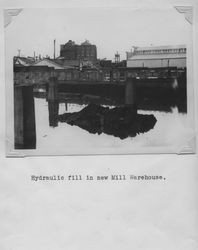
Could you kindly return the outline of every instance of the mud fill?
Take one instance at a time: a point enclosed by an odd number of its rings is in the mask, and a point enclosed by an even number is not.
[[[134,137],[140,133],[144,133],[154,128],[157,121],[154,115],[149,115],[137,114],[136,109],[129,107],[118,107],[112,108],[100,106],[100,105],[91,104],[78,112],[70,113],[66,113],[58,116],[58,120],[61,122],[65,122],[68,124],[78,126],[83,129],[87,130],[89,133],[98,134],[104,133],[110,135],[124,139],[128,137]]]

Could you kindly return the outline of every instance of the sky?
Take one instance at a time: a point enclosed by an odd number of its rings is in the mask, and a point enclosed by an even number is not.
[[[87,39],[97,47],[98,58],[114,59],[114,54],[118,51],[121,56],[121,60],[126,59],[126,51],[130,51],[133,46],[148,46],[186,44],[191,40],[192,28],[190,24],[185,20],[184,16],[176,11],[173,7],[161,8],[124,8],[112,7],[108,8],[102,7],[92,7],[80,8],[77,7],[73,8],[65,8],[57,9],[53,8],[45,9],[23,9],[19,15],[14,17],[11,23],[5,28],[5,37],[6,47],[12,56],[17,55],[20,48],[22,56],[33,56],[34,52],[39,55],[53,57],[53,42],[56,38],[56,56],[60,55],[60,44],[65,44],[69,39],[74,40],[78,45]]]

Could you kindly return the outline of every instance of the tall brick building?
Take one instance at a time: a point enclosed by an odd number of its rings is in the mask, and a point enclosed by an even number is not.
[[[74,41],[70,40],[65,44],[60,46],[60,57],[62,57],[67,60],[76,60],[77,58],[77,53],[78,45],[76,45]]]
[[[97,50],[96,45],[91,44],[88,40],[87,40],[79,45],[77,44],[75,44],[75,42],[71,40],[70,40],[65,44],[60,46],[60,57],[65,59],[66,60],[74,60],[85,61],[89,61],[93,63],[95,63],[97,59]]]

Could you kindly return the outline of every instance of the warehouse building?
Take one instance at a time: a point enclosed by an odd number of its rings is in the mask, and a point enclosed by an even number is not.
[[[95,64],[97,60],[97,46],[92,44],[87,40],[79,45],[77,44],[75,44],[75,42],[71,40],[70,39],[67,43],[60,46],[60,57],[58,58],[57,59],[62,61],[64,65],[77,66],[79,66],[80,63],[89,64]]]
[[[145,67],[152,68],[169,67],[186,68],[186,46],[184,45],[177,45],[175,46],[163,46],[137,47],[133,47],[133,51],[127,52],[127,67]]]

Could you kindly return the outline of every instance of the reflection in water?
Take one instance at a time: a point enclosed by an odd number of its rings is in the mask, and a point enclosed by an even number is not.
[[[58,125],[58,118],[59,106],[59,102],[57,101],[52,101],[54,102],[48,101],[48,105],[49,119],[49,126],[53,127],[57,127]]]
[[[186,105],[186,89],[155,89],[144,88],[137,91],[138,107],[138,113],[145,116],[139,116],[139,123],[136,123],[137,128],[135,133],[125,128],[122,122],[123,116],[118,116],[111,120],[105,115],[103,117],[92,112],[92,117],[96,127],[91,127],[88,119],[86,125],[82,123],[85,122],[85,117],[81,119],[81,124],[75,124],[84,129],[79,129],[78,126],[73,126],[69,125],[70,122],[65,123],[69,116],[72,118],[75,112],[79,112],[85,108],[89,103],[101,104],[102,108],[107,107],[106,111],[121,105],[121,99],[119,103],[112,102],[109,98],[101,100],[98,96],[92,95],[83,95],[67,93],[60,93],[59,100],[47,102],[44,100],[46,97],[45,93],[34,93],[35,98],[35,102],[39,107],[36,112],[37,133],[40,134],[40,141],[38,136],[38,147],[44,144],[47,148],[46,140],[49,144],[57,142],[57,146],[62,145],[67,146],[81,144],[86,145],[96,140],[97,145],[109,145],[117,138],[122,144],[116,141],[119,145],[124,145],[129,142],[131,147],[132,145],[129,141],[131,135],[133,137],[133,145],[135,147],[137,141],[140,145],[150,143],[155,146],[158,142],[159,145],[168,143],[182,133],[179,133],[183,125],[180,119],[187,119],[185,114],[187,110]],[[148,126],[149,132],[137,135],[138,132],[146,132],[145,128],[141,129],[140,121],[143,125],[148,120],[152,121]],[[59,122],[64,116],[66,118],[63,123]],[[154,115],[148,119],[147,119],[145,115]],[[105,124],[112,125],[109,129]],[[90,132],[90,133],[85,134],[86,130]],[[127,139],[120,140],[118,137]],[[63,141],[65,135],[67,139]],[[44,120],[46,121],[45,126],[44,125]],[[125,129],[126,133],[122,133]],[[171,132],[171,136],[167,135]],[[173,110],[173,107],[178,107]],[[96,133],[93,136],[91,133]],[[109,112],[108,116],[111,117]]]
[[[95,134],[95,133],[99,134],[104,133],[118,137],[122,139],[129,137],[127,136],[133,137],[137,135],[137,133],[144,133],[154,128],[157,119],[152,115],[135,115],[134,110],[127,109],[124,105],[116,107],[114,101],[111,106],[109,100],[96,98],[92,95],[87,99],[80,97],[76,94],[66,93],[62,93],[58,101],[48,101],[49,121],[49,125],[52,127],[58,127],[58,121],[67,123],[71,125],[75,125],[86,130],[91,133]],[[184,91],[180,93],[174,89],[158,89],[158,92],[148,88],[145,88],[138,92],[138,109],[150,111],[159,111],[172,112],[173,107],[177,106],[179,112],[186,112],[186,103],[185,101],[186,95]],[[60,116],[59,103],[64,103],[64,108]],[[72,105],[74,106],[73,110],[71,109]],[[79,110],[76,110],[77,106]],[[111,109],[110,107],[115,107]]]
[[[184,113],[188,112],[187,111],[187,102],[186,89],[184,88],[179,88],[181,89],[175,88],[171,88],[167,89],[163,88],[158,88],[152,89],[154,88],[143,87],[145,88],[139,88],[137,92],[138,106],[138,108],[142,110],[159,111],[171,112],[172,108],[173,107],[177,107],[179,112]]]
[[[129,152],[126,150],[137,150],[138,147],[155,147],[170,146],[176,145],[180,141],[179,145],[181,145],[185,139],[188,132],[186,129],[187,119],[187,115],[183,113],[179,113],[177,108],[172,109],[171,112],[153,111],[138,110],[138,114],[149,115],[153,114],[156,117],[157,121],[154,128],[145,133],[141,133],[132,138],[131,137],[121,140],[117,137],[108,135],[104,133],[99,134],[92,134],[83,129],[82,129],[77,126],[72,126],[66,123],[58,122],[58,127],[50,127],[49,123],[48,104],[45,99],[35,98],[36,131],[37,139],[37,149],[59,152],[70,149],[76,152],[82,153],[83,150],[94,148],[99,150],[102,148],[114,148],[114,150],[119,148],[124,150],[121,152]],[[78,112],[88,105],[85,104],[81,105],[73,103],[67,103],[67,112],[65,109],[65,103],[59,103],[59,115],[69,112],[69,113]]]
[[[171,112],[172,107],[177,107],[179,112],[183,113],[187,113],[187,97],[186,88],[167,88],[157,87],[153,88],[145,87],[138,87],[137,90],[138,109],[145,110],[156,111],[160,111]],[[124,104],[123,95],[119,96],[116,101],[109,98],[101,98],[95,94],[89,95],[85,94],[71,93],[59,93],[59,103],[70,103],[82,105],[85,104],[93,103],[101,105],[115,106],[119,106]],[[42,92],[34,92],[34,96],[38,98],[45,98],[47,93]]]
[[[79,126],[81,128],[86,130],[90,133],[97,134],[105,133],[106,134],[115,136],[121,138],[119,139],[124,139],[128,137],[133,137],[139,133],[143,133],[148,131],[154,127],[156,122],[156,118],[152,115],[148,115],[138,114],[136,108],[132,107],[117,107],[111,108],[93,104],[89,104],[89,105],[78,112],[69,113],[65,113],[59,116],[59,121],[69,123],[67,124]]]

